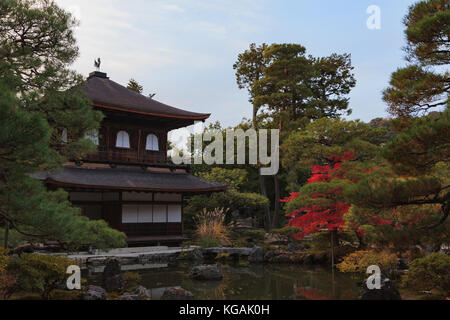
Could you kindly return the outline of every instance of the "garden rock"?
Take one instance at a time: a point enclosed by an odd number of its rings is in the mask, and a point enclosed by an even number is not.
[[[121,269],[120,264],[118,259],[113,258],[108,260],[104,269],[103,274],[103,283],[105,287],[105,288],[108,292],[122,289],[124,286],[124,281],[123,277],[121,273]]]
[[[186,290],[182,288],[169,288],[164,291],[164,292],[160,299],[163,300],[193,300],[194,298],[193,294],[189,291]]]
[[[203,255],[201,251],[197,248],[196,247],[193,251],[192,249],[191,255],[191,259],[194,261],[199,261],[203,260]]]
[[[82,298],[84,300],[105,300],[106,298],[106,290],[101,287],[93,285],[89,285],[86,292],[83,293]]]
[[[296,250],[296,248],[294,244],[293,243],[289,243],[287,246],[287,250],[293,252],[297,251]]]
[[[141,299],[147,299],[151,298],[151,296],[149,292],[149,290],[142,286],[139,286],[135,289],[134,294],[136,295]]]
[[[221,280],[223,277],[222,271],[220,267],[216,264],[214,265],[203,265],[195,266],[193,267],[189,276],[194,279],[199,280]]]
[[[264,249],[258,246],[254,246],[251,251],[249,258],[249,261],[255,263],[259,263],[264,261]]]

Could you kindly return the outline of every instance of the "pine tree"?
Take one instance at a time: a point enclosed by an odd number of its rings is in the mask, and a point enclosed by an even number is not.
[[[140,94],[142,94],[143,90],[143,86],[139,84],[136,80],[132,79],[130,79],[127,85],[127,88]]]
[[[432,247],[437,250],[448,238],[449,223],[447,218],[450,213],[450,168],[449,164],[450,154],[450,120],[448,95],[450,87],[449,72],[439,72],[443,66],[448,66],[450,59],[448,32],[450,24],[450,4],[444,0],[429,0],[419,2],[411,7],[404,21],[406,27],[408,59],[412,64],[393,73],[390,86],[384,93],[384,99],[389,105],[389,112],[396,117],[390,124],[397,135],[386,145],[384,156],[388,163],[381,168],[374,170],[356,184],[346,190],[345,196],[354,206],[353,211],[349,218],[362,224],[373,225],[369,219],[375,214],[392,228],[384,235],[409,234],[416,244],[433,242]],[[429,112],[436,108],[440,108],[439,112]]]
[[[82,78],[67,68],[78,54],[78,50],[73,34],[74,21],[70,14],[59,8],[53,1],[39,0],[26,1],[22,0],[9,0],[0,2],[0,189],[0,224],[4,227],[3,238],[5,247],[8,246],[10,236],[20,236],[22,240],[34,242],[57,241],[67,249],[88,244],[103,248],[124,245],[125,234],[112,229],[103,221],[92,221],[80,215],[80,210],[72,206],[67,199],[67,194],[64,190],[48,191],[41,182],[30,177],[30,174],[40,170],[59,168],[66,159],[80,157],[88,151],[92,150],[93,144],[84,138],[85,131],[97,128],[102,117],[101,113],[93,110],[89,101],[79,94],[77,87],[81,82]],[[61,133],[64,128],[70,133],[67,143],[63,140]]]
[[[264,50],[263,56],[267,63],[263,70],[262,77],[251,85],[254,96],[254,103],[259,108],[267,108],[267,115],[272,121],[272,125],[281,123],[281,131],[282,135],[288,136],[291,131],[300,128],[304,128],[310,121],[324,117],[336,118],[343,114],[350,114],[351,112],[348,107],[348,95],[356,83],[352,71],[350,55],[346,54],[342,55],[333,54],[328,57],[317,58],[310,56],[306,56],[306,48],[297,44],[273,44]]]
[[[355,81],[350,60],[350,55],[341,55],[333,54],[328,57],[317,58],[306,55],[306,48],[298,44],[263,44],[258,47],[252,43],[249,49],[239,55],[234,66],[238,87],[247,89],[249,93],[249,100],[253,106],[253,123],[255,128],[262,128],[262,122],[265,128],[279,128],[281,133],[281,141],[293,131],[304,127],[312,120],[324,117],[338,117],[341,113],[349,114],[347,95],[355,85]],[[276,226],[279,214],[280,178],[283,173],[274,176],[275,207],[271,225]],[[260,177],[261,190],[263,195],[268,194],[265,190],[264,178]],[[259,116],[257,115],[259,110],[263,110]],[[266,218],[270,222],[270,217]]]
[[[101,112],[93,110],[90,103],[77,88],[83,83],[83,77],[68,68],[78,56],[78,49],[73,33],[73,29],[78,23],[70,14],[59,7],[52,1],[43,0],[10,0],[0,2],[0,78],[6,82],[14,85],[13,91],[17,92],[19,98],[18,106],[29,112],[36,112],[45,118],[51,129],[50,146],[57,152],[67,158],[80,158],[87,152],[94,150],[95,145],[85,138],[85,133],[93,129],[98,129],[102,116]],[[65,128],[69,134],[69,138],[67,142],[63,140],[61,133]],[[12,81],[10,77],[14,77],[16,81]]]
[[[408,61],[412,64],[404,68],[400,68],[392,74],[390,85],[384,92],[384,99],[389,105],[388,111],[394,116],[405,117],[421,115],[433,109],[446,106],[450,87],[450,76],[448,70],[435,67],[448,65],[450,61],[450,41],[449,37],[450,19],[450,3],[446,0],[428,0],[419,2],[409,7],[409,12],[404,21],[406,28],[405,32],[407,40],[406,52]]]
[[[264,43],[258,47],[255,43],[249,45],[249,49],[238,55],[238,58],[233,67],[236,71],[236,81],[240,89],[247,89],[249,96],[249,101],[252,105],[252,128],[258,131],[259,125],[257,116],[259,108],[254,101],[255,97],[253,89],[253,85],[256,81],[260,80],[263,75],[263,70],[267,65],[268,61],[264,57],[264,52],[267,47],[268,46]],[[267,197],[267,190],[265,178],[261,173],[261,169],[258,165],[258,176],[260,191],[260,193],[263,197]],[[265,215],[264,219],[266,230],[269,230],[271,226],[270,205],[268,204],[264,207]]]
[[[330,156],[337,155],[342,155],[346,152],[352,152],[358,162],[367,164],[367,168],[377,164],[380,157],[381,145],[385,143],[387,130],[384,128],[375,128],[365,123],[358,120],[354,121],[347,121],[340,119],[321,118],[312,122],[303,129],[292,133],[281,145],[281,161],[284,168],[291,173],[288,180],[290,190],[297,190],[305,183],[306,179],[310,174],[310,169],[312,165],[332,165]]]

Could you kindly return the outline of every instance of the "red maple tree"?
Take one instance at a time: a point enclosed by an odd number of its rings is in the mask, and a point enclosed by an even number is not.
[[[348,212],[351,205],[343,200],[343,189],[331,183],[335,179],[344,179],[344,171],[341,166],[345,161],[354,160],[356,154],[347,152],[341,156],[333,155],[328,158],[330,164],[324,165],[312,165],[312,176],[308,179],[307,184],[324,183],[330,183],[331,186],[324,191],[312,193],[306,195],[307,198],[317,200],[315,204],[309,204],[285,215],[290,218],[288,225],[299,227],[302,231],[293,236],[298,240],[302,240],[306,235],[318,232],[325,229],[329,231],[340,231],[346,222],[343,219],[344,214]],[[299,193],[290,193],[290,196],[280,200],[283,202],[291,202],[302,195]],[[358,233],[363,233],[354,225],[354,230]]]

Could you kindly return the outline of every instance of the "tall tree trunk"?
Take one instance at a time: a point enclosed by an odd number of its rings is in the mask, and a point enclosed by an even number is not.
[[[270,231],[271,227],[271,222],[270,209],[269,205],[266,205],[264,208],[265,213],[264,226],[266,230],[266,231]],[[258,172],[260,185],[260,189],[261,195],[262,195],[267,198],[267,194],[266,189],[264,177],[265,176],[261,175],[261,167],[258,167]]]
[[[361,250],[365,249],[366,247],[366,245],[362,236],[359,235],[358,232],[355,231],[356,236],[358,240],[358,249]]]
[[[278,227],[278,218],[280,210],[280,190],[279,183],[278,174],[273,175],[274,183],[274,192],[275,196],[274,203],[274,210],[272,222],[271,226],[274,228]],[[281,132],[282,126],[282,121],[280,117],[279,126],[279,132]]]
[[[278,220],[280,209],[280,196],[279,183],[278,176],[277,174],[273,176],[274,178],[275,198],[274,211],[272,221],[272,228],[277,228],[278,226]]]
[[[258,175],[260,187],[260,194],[267,198],[267,193],[264,176],[261,175],[261,168],[262,167],[258,166]],[[271,222],[270,211],[270,206],[267,204],[264,208],[265,213],[264,218],[264,226],[266,230],[266,231],[270,231]],[[256,105],[253,105],[253,116],[252,121],[253,129],[258,130],[257,119],[257,115],[258,109]]]
[[[257,129],[257,118],[256,120],[257,116],[258,109],[255,104],[254,106],[253,104],[253,108],[252,121],[253,127],[256,131]]]
[[[335,256],[335,247],[338,243],[339,240],[338,239],[337,230],[335,229],[330,232],[331,240],[331,257],[332,267],[334,270]]]

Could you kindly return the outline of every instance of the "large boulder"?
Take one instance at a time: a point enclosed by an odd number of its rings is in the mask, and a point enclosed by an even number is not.
[[[83,293],[82,298],[84,300],[105,300],[106,298],[106,290],[101,287],[93,285],[89,285],[86,292]]]
[[[253,263],[259,263],[264,261],[264,249],[258,246],[254,246],[251,251],[249,258],[249,261]]]
[[[164,292],[160,299],[163,300],[193,300],[194,298],[193,294],[190,292],[182,288],[169,288],[164,291]]]
[[[108,260],[104,269],[102,277],[103,279],[103,284],[105,288],[108,292],[113,291],[119,290],[124,288],[124,284],[125,282],[121,273],[121,269],[119,259],[113,258]]]
[[[391,280],[381,275],[381,285],[380,289],[368,289],[366,280],[362,283],[362,291],[361,300],[401,300],[401,297],[397,289]]]
[[[212,265],[203,265],[195,266],[193,267],[189,276],[193,279],[200,280],[221,280],[223,277],[222,271],[220,267],[216,264]]]

